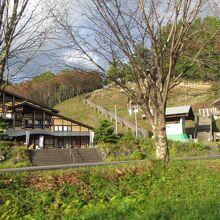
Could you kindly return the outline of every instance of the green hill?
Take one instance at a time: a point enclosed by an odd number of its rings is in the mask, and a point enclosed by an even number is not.
[[[208,83],[182,83],[170,92],[170,95],[168,101],[168,106],[192,105],[195,114],[197,114],[199,108],[209,107],[210,103],[217,98],[218,98],[216,94],[215,96],[212,91],[212,85]],[[135,120],[133,115],[130,116],[128,112],[128,99],[125,94],[123,94],[117,86],[100,89],[90,93],[89,98],[94,102],[104,107],[109,110],[114,112],[115,106],[116,104],[117,108],[117,114],[123,118],[128,120],[134,123]],[[55,106],[61,113],[66,116],[95,127],[101,119],[104,119],[105,117],[98,113],[88,106],[83,103],[83,99],[85,95],[81,95],[65,101]],[[150,129],[150,124],[142,119],[143,112],[140,110],[137,115],[138,121],[138,126],[146,129]]]

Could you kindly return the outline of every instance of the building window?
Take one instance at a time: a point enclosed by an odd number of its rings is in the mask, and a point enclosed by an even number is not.
[[[58,131],[58,126],[55,126],[54,129],[54,131]]]
[[[71,126],[68,126],[68,131],[71,131]]]
[[[63,126],[63,131],[67,131],[68,129],[68,127],[67,126]]]
[[[27,125],[31,125],[32,124],[32,120],[28,119],[25,119],[25,124]]]
[[[63,130],[63,127],[61,126],[57,126],[59,127],[58,130],[61,131]]]
[[[39,120],[35,120],[35,125],[40,125],[41,123],[41,121]]]

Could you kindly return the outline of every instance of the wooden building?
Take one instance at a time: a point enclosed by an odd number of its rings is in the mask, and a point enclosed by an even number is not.
[[[4,90],[0,90],[0,113],[1,117],[7,121],[8,127],[4,134],[8,137],[26,145],[35,148],[54,148],[58,147],[60,148],[67,147],[87,147],[93,144],[93,128],[87,125],[66,117],[60,115],[58,110],[49,107],[41,104],[37,103],[8,91]]]

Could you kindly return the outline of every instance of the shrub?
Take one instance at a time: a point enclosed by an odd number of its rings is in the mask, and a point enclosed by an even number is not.
[[[207,148],[207,146],[202,143],[198,143],[190,141],[191,142],[187,142],[173,141],[169,140],[168,143],[171,157],[172,156],[189,156],[200,155],[204,153]]]
[[[146,138],[142,140],[140,144],[142,150],[144,154],[147,154],[145,155],[149,158],[153,158],[155,154],[155,143],[154,139],[150,138]]]
[[[100,121],[100,123],[98,127],[94,130],[95,132],[94,142],[97,143],[113,143],[113,144],[117,143],[118,137],[118,136],[114,134],[114,130],[111,122],[105,119],[105,120]]]
[[[22,146],[15,146],[11,149],[10,154],[10,160],[14,163],[22,162],[23,161],[27,161],[28,159],[28,152],[26,148]]]
[[[8,156],[9,153],[11,148],[9,148],[13,146],[13,142],[5,141],[0,141],[0,154],[5,155],[3,156]]]
[[[132,160],[139,160],[144,159],[145,155],[140,152],[140,150],[135,150],[129,155],[129,159]]]

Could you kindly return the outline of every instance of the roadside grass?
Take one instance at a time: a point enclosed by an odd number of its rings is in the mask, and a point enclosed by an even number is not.
[[[29,162],[31,161],[23,161],[16,163],[14,163],[10,160],[6,160],[8,161],[2,162],[0,164],[0,169],[12,168],[25,167],[31,166],[33,165]]]
[[[213,161],[172,161],[165,169],[161,164],[154,161],[147,162],[139,165],[119,165],[104,167],[85,168],[38,172],[4,173],[0,173],[0,219],[92,219],[96,220],[107,219],[180,219],[190,219],[194,220],[207,219],[214,220],[219,219],[220,213],[220,160]]]

